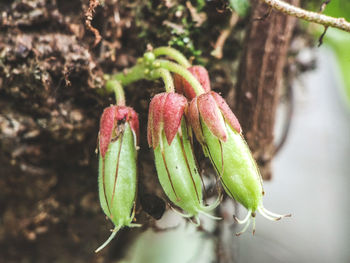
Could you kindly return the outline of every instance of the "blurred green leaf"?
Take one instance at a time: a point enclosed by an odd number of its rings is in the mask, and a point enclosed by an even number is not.
[[[350,1],[348,0],[332,0],[326,7],[324,13],[325,14],[334,17],[342,17],[348,20],[350,20]]]
[[[242,17],[246,16],[248,12],[250,7],[250,3],[249,0],[229,0],[230,4],[231,7]]]
[[[328,28],[327,32],[324,38],[324,44],[332,48],[336,55],[337,60],[340,68],[344,83],[347,100],[350,105],[350,33],[336,29],[332,28]],[[323,13],[330,16],[338,18],[342,17],[349,21],[350,19],[350,0],[331,0],[329,4],[326,7]],[[309,10],[318,11],[320,6],[323,1],[309,1],[307,4]],[[319,38],[323,31],[324,27],[317,27],[317,30],[313,29],[315,34],[315,38]]]
[[[329,46],[333,49],[336,54],[337,58],[342,74],[344,80],[345,88],[346,93],[349,104],[350,102],[350,33],[342,31],[335,29],[329,29],[324,39],[325,44]]]

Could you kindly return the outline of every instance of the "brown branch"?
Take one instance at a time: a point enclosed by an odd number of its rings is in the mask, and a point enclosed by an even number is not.
[[[99,1],[97,0],[90,0],[88,9],[85,13],[85,19],[86,17],[85,24],[88,30],[90,30],[95,36],[94,47],[100,42],[102,38],[99,32],[96,28],[93,27],[91,23],[93,18],[93,14],[95,10],[95,8],[99,5]]]
[[[345,31],[350,32],[350,23],[343,18],[334,18],[329,16],[314,12],[308,11],[303,9],[279,0],[260,0],[263,2],[273,8],[281,12],[301,19],[323,25],[327,27],[332,27],[340,29]]]
[[[318,47],[319,47],[323,44],[323,40],[327,32],[328,28],[327,25],[324,29],[324,31],[319,38],[319,40]]]
[[[229,26],[223,30],[222,31],[219,36],[215,44],[214,49],[211,53],[211,55],[218,59],[221,59],[223,55],[223,47],[232,30],[238,22],[239,18],[238,14],[235,12],[233,12],[230,19]]]

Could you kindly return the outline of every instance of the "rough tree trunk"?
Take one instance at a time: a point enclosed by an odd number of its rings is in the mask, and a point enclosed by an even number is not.
[[[284,78],[284,71],[287,53],[295,23],[295,18],[273,11],[269,10],[268,6],[258,1],[253,1],[252,10],[253,10],[245,43],[246,43],[241,60],[236,89],[236,94],[234,108],[243,128],[245,137],[260,168],[264,179],[271,179],[271,162],[275,153],[274,134],[274,129],[276,110],[279,100],[280,91]],[[300,0],[289,0],[288,2],[294,5],[298,5]]]

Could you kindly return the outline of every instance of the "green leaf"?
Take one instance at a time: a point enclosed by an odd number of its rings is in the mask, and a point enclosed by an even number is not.
[[[250,3],[249,0],[229,0],[230,5],[239,15],[243,17],[247,15],[248,12],[250,7]]]
[[[342,17],[348,20],[350,19],[350,1],[346,0],[332,0],[326,7],[324,13],[324,14],[335,17]]]
[[[326,35],[324,40],[325,44],[331,47],[334,51],[337,57],[338,63],[340,67],[342,74],[345,86],[345,91],[347,96],[347,100],[350,104],[350,73],[349,75],[350,69],[350,35],[349,33],[334,29],[329,29]]]

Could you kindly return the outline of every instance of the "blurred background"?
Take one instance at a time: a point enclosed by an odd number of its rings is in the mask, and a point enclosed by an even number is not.
[[[315,71],[305,74],[293,86],[295,93],[295,109],[288,139],[281,151],[274,161],[273,167],[275,178],[270,182],[265,183],[266,196],[265,201],[266,206],[274,211],[291,212],[294,217],[275,223],[259,218],[257,220],[258,229],[255,237],[246,235],[238,240],[240,253],[238,262],[349,262],[350,258],[349,246],[350,228],[347,222],[350,214],[349,200],[350,196],[347,188],[350,184],[349,174],[350,168],[349,160],[350,152],[350,115],[340,68],[334,53],[329,47],[324,46],[316,51],[317,61],[317,67]]]

